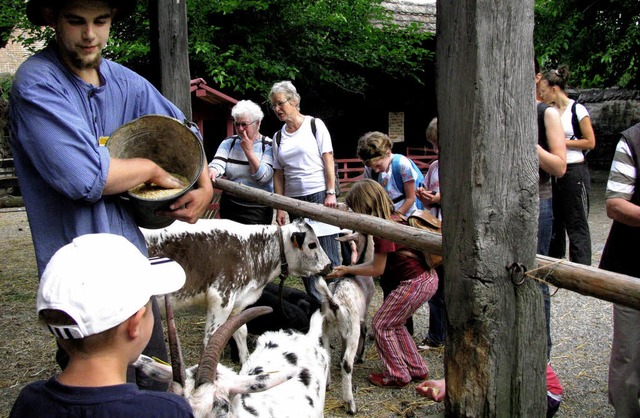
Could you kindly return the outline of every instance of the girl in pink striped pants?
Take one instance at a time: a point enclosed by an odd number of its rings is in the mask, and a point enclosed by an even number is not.
[[[420,252],[380,237],[374,237],[375,250],[373,260],[362,264],[347,266],[337,266],[326,278],[334,278],[346,275],[380,276],[381,286],[394,289],[384,300],[381,306],[373,318],[373,327],[376,346],[385,369],[383,373],[371,373],[368,378],[375,386],[401,388],[413,381],[420,381],[428,378],[428,367],[418,350],[416,344],[405,326],[406,320],[435,293],[438,283],[438,277],[434,270],[429,268]],[[346,197],[346,204],[355,212],[374,216],[406,224],[406,219],[393,210],[393,203],[382,186],[373,180],[366,179],[352,185]]]

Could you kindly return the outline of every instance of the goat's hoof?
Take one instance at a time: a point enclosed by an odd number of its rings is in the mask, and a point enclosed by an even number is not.
[[[357,408],[354,401],[350,402],[349,401],[347,408],[347,413],[350,415],[355,415],[357,412]]]

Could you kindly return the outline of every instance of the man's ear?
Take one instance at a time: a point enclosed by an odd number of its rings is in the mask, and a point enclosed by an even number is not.
[[[130,338],[136,338],[140,336],[140,325],[143,318],[147,309],[146,305],[140,309],[127,320],[127,332]]]

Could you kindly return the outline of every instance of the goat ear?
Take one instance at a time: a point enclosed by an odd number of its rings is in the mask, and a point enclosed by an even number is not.
[[[306,232],[293,232],[291,236],[291,241],[294,247],[298,249],[301,249],[303,245],[306,236]]]
[[[300,368],[291,367],[284,370],[268,373],[264,373],[256,375],[237,375],[232,378],[232,382],[229,388],[229,392],[232,397],[238,394],[245,394],[264,391],[281,384],[297,376]]]

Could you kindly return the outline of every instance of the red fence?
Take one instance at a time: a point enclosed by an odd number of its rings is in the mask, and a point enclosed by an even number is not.
[[[357,158],[349,159],[336,159],[337,171],[337,180],[339,183],[341,192],[347,191],[351,184],[363,178],[364,170],[364,166],[361,160]],[[426,173],[431,163],[437,158],[437,154],[431,148],[423,147],[407,147],[405,156],[413,160],[423,173]]]

